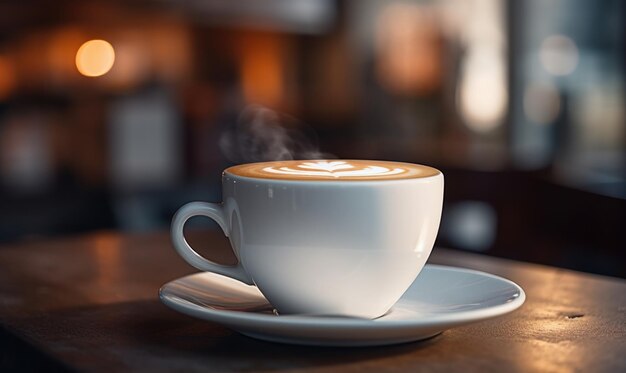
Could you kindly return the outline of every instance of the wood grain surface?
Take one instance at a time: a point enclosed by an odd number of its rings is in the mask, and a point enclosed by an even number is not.
[[[426,341],[386,347],[350,348],[326,348],[293,346],[259,341],[242,336],[219,325],[178,314],[160,303],[157,294],[159,287],[172,279],[195,272],[174,253],[166,233],[131,235],[104,232],[84,236],[0,247],[0,368],[95,371],[204,371],[385,372],[389,371],[518,372],[626,372],[626,281],[622,280],[436,248],[429,262],[484,270],[510,279],[523,286],[527,295],[526,304],[516,312],[500,318],[447,331],[441,335]],[[227,263],[235,261],[225,238],[218,232],[190,232],[190,242],[208,257]]]

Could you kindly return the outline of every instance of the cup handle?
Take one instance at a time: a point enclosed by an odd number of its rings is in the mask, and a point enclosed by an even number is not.
[[[206,259],[199,254],[189,245],[184,236],[183,229],[187,220],[194,216],[200,215],[210,218],[219,224],[225,235],[229,237],[229,225],[222,204],[199,202],[191,202],[180,208],[175,214],[172,221],[171,230],[172,243],[179,255],[195,268],[205,271],[212,272],[236,279],[249,285],[253,285],[253,282],[242,266],[240,260],[237,265],[232,266],[222,265]]]

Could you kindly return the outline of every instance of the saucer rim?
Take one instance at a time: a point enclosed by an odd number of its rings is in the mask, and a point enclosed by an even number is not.
[[[166,294],[168,287],[181,280],[193,277],[211,276],[228,277],[209,272],[199,272],[178,278],[163,285],[159,290],[159,298],[167,306],[181,313],[206,320],[232,326],[237,328],[258,326],[258,322],[273,327],[288,327],[334,329],[340,328],[347,329],[361,328],[376,329],[387,329],[414,327],[419,328],[425,327],[434,328],[441,327],[446,329],[497,317],[514,311],[523,305],[526,299],[525,291],[515,282],[499,276],[481,271],[461,267],[432,264],[426,264],[424,269],[460,273],[471,273],[504,282],[516,289],[518,295],[505,303],[467,311],[459,311],[436,314],[428,314],[421,318],[394,320],[387,320],[384,315],[376,319],[369,319],[338,317],[325,317],[301,315],[284,315],[279,317],[269,314],[217,309],[207,306],[202,306],[171,294]]]

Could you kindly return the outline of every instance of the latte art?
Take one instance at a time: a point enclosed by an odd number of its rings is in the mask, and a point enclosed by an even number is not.
[[[394,175],[407,172],[405,169],[399,168],[390,169],[390,168],[375,165],[362,168],[358,168],[351,164],[344,161],[319,161],[315,162],[305,162],[294,167],[279,167],[281,168],[268,167],[264,168],[263,171],[275,174],[313,176],[325,176],[337,178],[344,177],[356,177],[377,176]]]
[[[247,177],[273,179],[298,180],[338,180],[342,181],[361,180],[407,179],[433,176],[439,173],[436,169],[425,166],[407,163],[383,161],[349,160],[303,160],[301,161],[281,161],[246,164],[228,168],[224,173]]]

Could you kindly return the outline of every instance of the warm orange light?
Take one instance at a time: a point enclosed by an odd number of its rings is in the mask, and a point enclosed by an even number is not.
[[[376,42],[375,46],[376,58],[376,70],[377,76],[383,87],[394,93],[403,95],[428,94],[436,90],[440,84],[442,60],[439,39],[439,30],[432,9],[421,5],[405,3],[392,3],[386,7],[379,17],[376,29]]]
[[[83,75],[90,77],[95,77],[104,75],[111,69],[115,60],[115,53],[111,44],[104,40],[91,40],[84,43],[77,52],[76,57],[76,65],[79,72]]]
[[[0,55],[0,100],[4,99],[10,94],[14,87],[16,82],[15,79],[15,73],[13,65],[9,59]]]
[[[285,69],[283,58],[285,45],[282,40],[273,35],[255,35],[244,39],[241,52],[242,61],[241,70],[243,90],[247,102],[262,104],[271,107],[275,107],[279,105],[283,102],[284,92],[283,88],[284,82],[283,76]]]
[[[85,37],[82,31],[75,27],[69,26],[58,30],[48,35],[48,40],[43,41],[47,46],[47,57],[50,76],[54,83],[62,86],[66,85],[71,79],[75,77],[76,71],[76,66],[72,58],[76,53],[78,49],[84,41]]]

